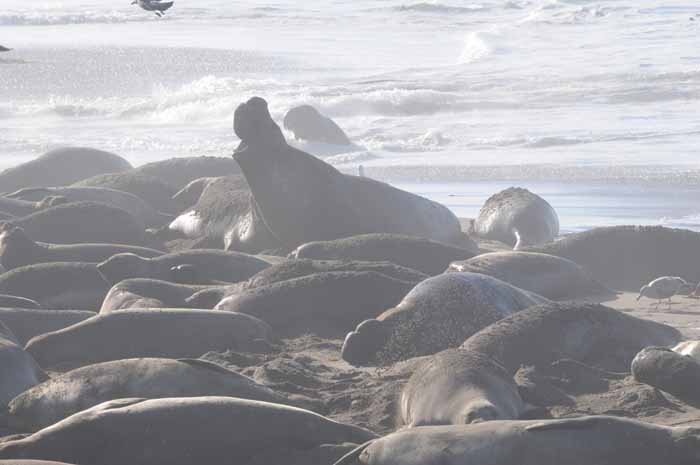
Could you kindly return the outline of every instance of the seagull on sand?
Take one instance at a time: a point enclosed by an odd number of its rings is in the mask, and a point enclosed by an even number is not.
[[[655,279],[641,288],[640,293],[636,300],[640,300],[642,296],[652,299],[657,299],[657,307],[663,299],[668,299],[668,304],[670,309],[672,297],[680,293],[681,290],[690,288],[690,284],[680,277],[675,277],[666,276]]]
[[[169,9],[173,5],[174,1],[148,0],[134,0],[131,4],[137,4],[143,9],[147,11],[152,11],[159,17],[163,16],[164,12]]]

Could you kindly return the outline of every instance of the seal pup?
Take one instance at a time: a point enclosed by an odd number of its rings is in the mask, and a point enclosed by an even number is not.
[[[54,331],[67,327],[96,315],[93,311],[85,311],[73,310],[9,308],[0,308],[0,322],[4,323],[12,332],[17,339],[20,346],[25,346],[28,341],[35,336]]]
[[[234,131],[242,141],[234,155],[250,187],[260,214],[271,232],[289,250],[307,242],[334,239],[368,233],[390,233],[411,235],[453,244],[464,237],[455,214],[442,205],[371,179],[342,174],[330,165],[306,153],[288,145],[280,129],[270,116],[266,101],[258,97],[254,97],[237,107],[234,117]]]
[[[384,309],[396,305],[413,288],[414,283],[402,281],[374,272],[328,272],[309,275],[247,290],[224,298],[213,309],[224,310],[249,314],[269,323],[278,333],[286,335],[298,335],[312,333],[322,336],[337,337],[367,318],[374,317]]]
[[[226,176],[233,174],[240,174],[241,170],[235,161],[230,158],[206,156],[200,157],[179,157],[148,163],[135,168],[133,172],[158,178],[174,188],[176,192],[190,182],[198,178]]]
[[[501,364],[513,375],[523,364],[543,368],[558,360],[569,359],[612,372],[627,372],[634,356],[645,346],[666,346],[676,344],[681,338],[680,332],[670,326],[634,317],[599,304],[551,303],[531,307],[492,324],[473,335],[462,344],[461,349],[487,354]]]
[[[342,349],[342,358],[352,365],[360,366],[364,365],[387,364],[414,357],[433,354],[452,347],[458,347],[468,337],[490,324],[533,305],[549,302],[546,298],[518,288],[492,277],[474,273],[450,273],[430,278],[420,283],[409,292],[399,304],[376,317],[360,323],[355,330],[347,334]]]
[[[600,415],[551,420],[491,421],[468,425],[434,426],[407,429],[364,444],[342,458],[334,465],[460,465],[467,464],[492,465],[516,464],[521,465],[601,465],[605,464],[636,465],[688,465],[700,461],[700,429],[690,427],[668,427],[617,417]]]
[[[269,348],[269,342],[273,340],[272,331],[268,324],[252,316],[238,313],[202,310],[176,309],[159,310],[155,309],[144,310],[133,309],[98,315],[71,326],[35,337],[27,343],[26,349],[42,367],[53,367],[57,365],[67,363],[79,366],[121,359],[144,357],[185,358],[196,358],[209,351],[257,351]]]
[[[48,380],[18,395],[8,404],[8,422],[14,430],[26,432],[33,432],[58,422],[69,416],[107,401],[126,397],[153,398],[214,396],[225,396],[283,404],[289,404],[288,400],[271,389],[247,377],[210,362],[194,359],[139,358],[100,363],[76,369]]]
[[[293,258],[323,259],[331,260],[388,261],[403,266],[417,270],[429,275],[436,275],[444,272],[452,261],[469,259],[477,254],[478,248],[475,243],[469,250],[431,240],[414,237],[392,234],[368,234],[327,241],[312,242],[301,245],[289,255]]]
[[[317,109],[310,105],[302,105],[291,108],[284,117],[283,122],[284,128],[293,133],[296,139],[329,144],[342,145],[351,145],[351,141],[342,129],[330,118],[321,114]]]
[[[547,201],[526,189],[512,187],[492,195],[486,200],[472,226],[474,234],[483,238],[499,241],[512,246],[514,250],[519,250],[526,246],[542,244],[552,241],[559,233],[559,220],[556,212]]]
[[[512,251],[514,252],[497,252],[482,254],[464,261],[454,262],[450,264],[448,272],[469,272],[480,273],[492,276],[515,286],[538,294],[552,300],[572,300],[615,295],[612,291],[597,281],[587,272],[574,262],[560,257],[537,253]]]
[[[672,297],[680,293],[683,289],[690,291],[692,286],[681,277],[664,276],[655,279],[640,289],[639,296],[635,299],[638,301],[643,297],[657,300],[656,305],[657,307],[663,299],[668,299],[668,307],[670,308],[672,300]]]
[[[188,300],[195,293],[205,290],[218,290],[223,295],[224,289],[220,287],[183,285],[160,280],[137,278],[118,282],[109,290],[102,303],[99,312],[101,314],[132,308],[136,309],[159,308],[185,308],[190,307]],[[203,308],[212,308],[213,306]]]
[[[97,175],[74,183],[70,186],[77,187],[98,187],[117,190],[133,194],[142,199],[158,211],[168,213],[176,213],[178,210],[176,205],[172,198],[178,190],[175,187],[171,186],[158,177],[142,173],[135,170],[123,172]]]
[[[459,349],[449,349],[431,356],[417,368],[402,390],[399,400],[399,406],[402,423],[410,427],[435,425],[466,424],[485,421],[514,419],[519,417],[525,408],[513,378],[504,368],[484,354],[466,352]]]
[[[94,264],[82,263],[73,263],[54,262],[26,266],[14,269],[0,275],[0,293],[24,297],[36,301],[44,308],[57,309],[91,310],[96,311],[100,306],[105,295],[109,289],[108,283],[103,279]]]
[[[134,0],[131,4],[137,4],[143,9],[147,11],[151,11],[155,13],[158,17],[162,17],[165,13],[165,11],[172,7],[174,3],[173,1],[151,0]]]
[[[131,164],[123,158],[115,154],[91,148],[77,147],[68,147],[52,150],[35,159],[15,166],[0,172],[0,192],[13,192],[24,187],[55,186],[67,185],[98,174],[126,171],[132,168]]]
[[[17,395],[49,378],[37,364],[30,354],[16,343],[14,335],[3,325],[0,329],[0,365],[2,368],[2,376],[0,376],[0,406],[5,406]]]
[[[144,258],[134,254],[117,254],[96,266],[108,282],[114,284],[125,279],[136,278],[146,278],[171,281],[183,284],[205,284],[211,281],[216,281],[233,283],[243,281],[270,266],[267,262],[252,255],[227,251],[198,249],[171,253],[151,258]],[[195,276],[188,276],[177,272],[180,265],[190,265],[194,268]]]
[[[24,266],[42,263],[57,262],[72,262],[99,263],[117,254],[130,253],[146,258],[150,258],[163,255],[162,251],[143,247],[115,244],[52,244],[32,241],[22,228],[16,227],[10,227],[0,230],[0,263],[8,270]]]
[[[339,423],[307,410],[278,404],[227,397],[199,397],[155,399],[132,398],[110,401],[81,412],[25,438],[0,444],[0,457],[51,459],[91,465],[119,465],[143,463],[181,465],[226,463],[243,464],[251,462],[258,455],[278,451],[278,456],[266,463],[284,463],[289,450],[307,450],[322,444],[362,443],[377,438],[374,433],[355,426]],[[79,440],[84,437],[87,431],[91,440]],[[144,462],[144,452],[148,459]]]
[[[683,355],[689,356],[699,361],[700,361],[700,341],[694,340],[689,341],[685,341],[681,342],[672,348],[673,351]]]
[[[664,347],[646,347],[637,354],[631,364],[631,370],[635,380],[674,395],[685,402],[696,407],[700,406],[700,392],[698,388],[700,384],[700,362],[694,358]]]

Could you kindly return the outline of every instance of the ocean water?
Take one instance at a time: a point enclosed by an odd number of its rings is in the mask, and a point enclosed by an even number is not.
[[[310,103],[338,122],[356,144],[351,147],[297,144],[352,173],[361,162],[371,174],[445,202],[461,215],[473,217],[481,202],[498,188],[521,184],[545,196],[559,211],[564,229],[570,232],[595,225],[633,223],[674,225],[700,230],[700,205],[696,188],[700,180],[700,4],[689,0],[444,0],[269,1],[179,0],[163,19],[122,1],[86,0],[0,0],[0,44],[16,49],[0,55],[0,169],[28,159],[59,145],[86,145],[117,152],[136,164],[174,156],[229,155],[238,142],[232,131],[232,114],[238,103],[256,94],[265,97],[278,121],[293,104]]]

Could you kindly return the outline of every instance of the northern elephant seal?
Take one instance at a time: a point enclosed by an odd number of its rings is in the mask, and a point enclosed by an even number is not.
[[[350,145],[351,143],[344,131],[331,119],[321,114],[317,109],[310,105],[301,105],[296,107],[291,108],[284,117],[283,122],[285,129],[292,132],[296,139],[340,145]]]
[[[615,226],[595,228],[584,232],[568,235],[551,243],[527,249],[531,251],[545,253],[569,259],[581,266],[601,282],[612,289],[638,292],[641,286],[660,276],[679,276],[690,282],[700,282],[700,269],[697,265],[700,261],[700,233],[679,229],[674,229],[658,226]]]
[[[241,253],[218,250],[206,250],[202,249],[170,253],[152,258],[144,258],[134,254],[118,254],[97,265],[105,279],[114,284],[125,279],[136,278],[146,278],[171,281],[183,284],[205,284],[211,281],[218,281],[235,283],[246,280],[257,273],[269,267],[268,263],[254,256]],[[195,276],[189,276],[173,269],[181,265],[192,265]]]
[[[130,193],[137,196],[145,201],[158,211],[169,213],[175,213],[177,210],[176,203],[172,200],[173,195],[177,192],[176,188],[168,184],[160,178],[146,174],[140,173],[134,169],[126,172],[104,174],[98,175],[76,182],[71,186],[80,187],[99,187],[117,190]]]
[[[411,235],[451,243],[461,240],[463,236],[456,216],[442,205],[371,179],[342,174],[330,165],[287,144],[281,131],[271,118],[265,100],[255,96],[246,103],[239,105],[234,115],[234,130],[242,141],[234,156],[247,180],[262,218],[273,234],[289,250],[307,242],[333,239],[368,233],[390,233]]]
[[[418,356],[433,354],[451,347],[457,347],[468,337],[492,323],[530,306],[550,301],[541,296],[518,288],[492,277],[474,273],[450,273],[425,280],[412,289],[397,306],[386,311],[377,317],[363,322],[347,335],[342,350],[343,359],[354,365],[364,365],[383,364]]]
[[[670,349],[662,347],[646,347],[637,354],[631,364],[631,370],[634,377],[638,382],[646,384],[669,393],[692,405],[700,406],[700,363],[693,357],[681,354]]]
[[[0,196],[0,212],[10,215],[13,217],[21,217],[29,215],[40,209],[39,203],[35,201],[18,200],[4,196]],[[39,200],[43,200],[43,198]]]
[[[309,332],[324,336],[340,336],[363,320],[375,316],[383,310],[400,302],[404,295],[410,291],[414,283],[402,281],[374,272],[336,272],[318,273],[259,287],[253,288],[225,298],[214,307],[215,310],[224,310],[250,314],[267,322],[279,333],[287,335],[301,335]]]
[[[688,465],[700,461],[700,432],[699,428],[662,426],[611,416],[588,416],[584,417],[553,420],[494,421],[468,425],[413,428],[395,433],[363,445],[336,462],[335,465],[462,465],[466,464],[495,465],[515,464],[522,465],[637,465]]]
[[[27,343],[26,349],[42,367],[51,367],[65,363],[81,366],[120,359],[145,357],[186,358],[198,357],[206,352],[231,350],[246,351],[257,350],[273,338],[269,325],[249,315],[230,312],[170,309],[166,310],[127,310],[96,316],[66,328],[35,337]]]
[[[472,353],[457,349],[449,349],[432,356],[417,368],[402,390],[399,402],[402,423],[410,427],[455,424],[466,424],[483,421],[517,419],[524,410],[524,405],[512,376],[504,368],[484,354]]]
[[[66,185],[94,175],[124,171],[132,168],[128,161],[118,155],[90,148],[76,147],[69,147],[52,150],[37,158],[0,172],[0,192],[12,192],[25,187]]]
[[[17,296],[13,295],[4,294],[0,294],[0,308],[13,308],[36,309],[40,309],[41,305],[34,300],[24,297]]]
[[[0,367],[2,367],[2,376],[0,376],[0,407],[7,405],[15,396],[36,385],[48,378],[29,353],[28,353],[14,341],[14,334],[5,335],[0,327]]]
[[[215,177],[206,177],[195,179],[189,183],[179,191],[173,195],[172,199],[184,210],[195,205],[201,200],[205,203],[211,203],[214,197],[219,197],[224,196],[232,192],[241,191],[251,192],[243,174],[234,174],[234,175]],[[212,199],[207,199],[207,197],[212,197]]]
[[[8,421],[15,430],[33,432],[53,424],[73,414],[111,400],[128,397],[153,398],[214,396],[225,396],[284,404],[290,403],[282,396],[247,377],[210,362],[195,359],[138,358],[101,363],[76,369],[46,381],[22,393],[13,399],[8,406]]]
[[[225,289],[219,287],[197,286],[177,284],[165,281],[140,278],[123,280],[114,285],[107,293],[98,312],[102,314],[131,308],[140,309],[153,308],[157,309],[166,308],[184,308],[191,307],[187,300],[198,292],[206,290],[214,291],[218,290],[222,297]],[[199,308],[213,308],[214,304],[210,306]]]
[[[672,350],[682,355],[689,356],[699,361],[700,361],[700,341],[694,340],[690,341],[685,341],[681,342],[672,348]]]
[[[537,253],[515,252],[496,252],[479,255],[464,261],[452,263],[448,271],[481,273],[494,277],[518,287],[538,294],[552,300],[572,300],[590,297],[613,296],[613,292],[597,281],[593,277],[574,262],[555,256]]]
[[[22,228],[16,227],[8,227],[0,232],[0,263],[8,270],[28,265],[53,262],[72,262],[99,263],[117,254],[130,253],[146,258],[150,258],[163,255],[162,251],[143,247],[118,244],[52,244],[40,242],[36,242],[30,238]]]
[[[20,345],[24,346],[29,340],[35,336],[64,328],[89,318],[95,316],[94,311],[64,310],[49,309],[0,308],[0,322],[4,323],[12,332],[18,340]]]
[[[432,275],[443,273],[451,262],[459,260],[464,260],[474,257],[478,249],[475,243],[469,250],[431,240],[414,237],[392,234],[368,234],[329,241],[312,242],[301,245],[290,254],[294,258],[322,259],[331,260],[388,261]]]
[[[269,463],[284,463],[288,448],[306,450],[322,444],[362,443],[375,438],[375,434],[361,428],[336,422],[306,410],[270,403],[225,397],[191,397],[159,399],[124,399],[107,402],[76,414],[50,427],[39,431],[26,438],[0,444],[0,458],[29,458],[63,460],[80,464],[103,465],[118,465],[144,463],[155,465],[181,465],[226,463],[245,464],[254,459],[256,455],[279,451],[279,457],[270,457]]]
[[[16,268],[0,275],[0,293],[24,297],[38,302],[42,307],[56,309],[98,310],[106,293],[109,289],[108,283],[103,279],[94,264],[52,262]]]
[[[183,187],[191,181],[198,178],[207,177],[225,176],[240,173],[240,168],[231,158],[204,156],[200,157],[181,157],[162,160],[145,164],[135,169],[134,172],[158,178],[164,182],[178,190]]]
[[[529,245],[543,244],[553,240],[559,233],[559,220],[555,211],[547,201],[526,189],[512,187],[495,194],[488,198],[482,207],[477,218],[473,223],[473,234],[483,238],[499,241],[512,246],[514,250],[519,250]]]
[[[523,365],[546,367],[559,359],[571,359],[613,372],[627,372],[633,358],[642,348],[652,345],[658,346],[675,344],[681,339],[680,333],[670,326],[634,317],[613,309],[597,304],[551,303],[532,307],[496,322],[478,332],[464,342],[461,349],[487,354],[502,364],[513,374]]]

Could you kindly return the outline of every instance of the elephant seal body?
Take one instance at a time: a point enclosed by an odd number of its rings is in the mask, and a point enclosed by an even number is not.
[[[464,342],[461,349],[487,354],[503,365],[513,375],[523,364],[543,368],[560,359],[571,359],[613,372],[627,372],[633,358],[642,348],[652,345],[673,345],[681,339],[680,333],[670,326],[637,318],[599,304],[570,304],[553,303],[545,305],[539,305],[510,316],[487,327],[472,336]]]
[[[37,301],[43,308],[58,309],[98,310],[109,287],[100,274],[94,264],[52,262],[26,266],[14,269],[0,275],[0,293],[24,297]]]
[[[124,158],[111,153],[89,148],[75,147],[69,147],[50,151],[35,159],[0,172],[0,192],[13,192],[24,187],[53,186],[67,185],[85,178],[100,174],[117,172],[129,170],[133,167]]]
[[[596,296],[612,296],[613,292],[598,282],[587,272],[575,263],[569,260],[550,255],[527,252],[496,252],[479,255],[464,261],[451,263],[448,271],[480,273],[494,277],[518,287],[538,294],[552,300],[573,300]]]
[[[30,355],[14,341],[14,335],[4,335],[1,327],[0,330],[0,367],[2,367],[2,376],[0,376],[0,406],[6,406],[15,396],[36,385],[48,378]]]
[[[268,263],[254,256],[240,253],[217,250],[206,250],[202,249],[171,253],[152,258],[144,258],[134,254],[118,254],[101,263],[97,266],[101,273],[110,283],[117,283],[125,279],[138,278],[145,278],[161,280],[167,280],[184,284],[205,284],[211,281],[218,281],[235,283],[246,280],[257,273],[269,267]],[[177,266],[188,265],[193,267],[194,275],[186,275],[178,272]]]
[[[317,109],[310,105],[303,105],[292,108],[288,111],[283,120],[284,128],[293,133],[296,139],[340,145],[350,145],[351,143],[349,139],[342,129],[331,119],[321,114]]]
[[[49,310],[16,308],[0,308],[0,322],[4,323],[12,332],[18,340],[20,345],[24,346],[32,337],[42,334],[58,330],[67,327],[96,315],[91,311],[65,310],[59,310],[53,309]]]
[[[9,227],[0,233],[0,263],[8,270],[24,266],[42,263],[59,262],[72,262],[99,263],[117,254],[130,253],[146,258],[150,258],[165,254],[161,251],[143,247],[115,244],[52,244],[33,241],[21,227]]]
[[[512,376],[501,366],[483,354],[470,353],[457,349],[449,349],[434,355],[418,367],[404,387],[399,402],[402,422],[409,427],[456,424],[467,424],[481,421],[517,419],[524,410],[524,405]]]
[[[371,179],[346,175],[320,160],[287,144],[279,128],[270,117],[266,102],[257,96],[237,108],[234,117],[234,130],[242,141],[234,156],[247,180],[262,218],[274,236],[289,250],[307,242],[334,239],[367,233],[388,233],[412,235],[449,243],[457,242],[463,237],[457,217],[442,205]]]
[[[130,193],[140,198],[149,204],[158,211],[169,213],[173,213],[177,211],[176,204],[172,198],[178,190],[175,187],[171,186],[159,178],[149,175],[140,173],[134,169],[126,172],[104,174],[85,179],[71,185],[75,187],[98,187],[117,190]]]
[[[645,465],[688,465],[699,460],[700,429],[692,428],[659,426],[634,420],[608,416],[589,416],[585,417],[552,420],[492,421],[469,425],[413,428],[392,434],[364,445],[339,460],[335,465],[462,465],[466,464],[495,465],[515,464],[522,465]]]
[[[39,202],[14,199],[4,196],[0,196],[0,212],[10,215],[13,217],[21,217],[29,215],[33,213],[39,209]],[[43,200],[43,198],[39,200]]]
[[[101,363],[80,368],[51,379],[20,394],[9,405],[9,424],[18,431],[33,432],[62,420],[69,416],[107,401],[129,397],[152,398],[214,396],[225,396],[283,404],[288,403],[285,398],[249,378],[210,362],[194,359],[140,358]]]
[[[519,250],[526,246],[543,244],[553,240],[559,234],[559,222],[557,214],[550,204],[540,197],[526,189],[511,187],[490,197],[482,207],[477,218],[473,224],[473,234],[483,238],[499,241],[512,246],[515,250]]]
[[[415,284],[397,280],[375,272],[329,272],[309,275],[247,290],[225,298],[213,309],[246,313],[266,321],[277,331],[286,335],[300,335],[310,332],[325,336],[340,336],[363,320],[375,316],[384,309],[397,304]]]
[[[336,422],[306,410],[270,403],[225,397],[193,397],[160,399],[124,399],[108,402],[79,413],[23,439],[0,444],[0,457],[48,459],[95,465],[118,465],[144,463],[155,465],[181,465],[226,463],[239,464],[249,463],[259,454],[279,451],[281,456],[267,463],[283,463],[286,448],[306,450],[322,444],[361,443],[376,437],[373,433],[357,427]]]
[[[35,337],[28,342],[26,349],[42,367],[50,367],[67,362],[79,366],[121,359],[145,357],[185,358],[198,357],[206,352],[231,350],[246,351],[256,350],[272,339],[271,330],[267,324],[249,315],[227,312],[199,310],[127,310],[96,316],[66,328]]]
[[[433,354],[451,347],[457,347],[468,337],[492,323],[533,305],[549,302],[544,297],[522,290],[489,276],[473,273],[450,273],[425,280],[412,289],[397,306],[386,311],[373,320],[364,321],[352,332],[347,335],[342,350],[343,359],[354,365],[368,365],[389,363],[417,356]]]
[[[684,341],[678,344],[672,348],[673,351],[678,353],[682,355],[689,356],[699,361],[700,361],[700,341],[694,340],[696,341]]]
[[[196,178],[224,176],[235,174],[240,174],[240,168],[231,158],[204,156],[202,157],[181,157],[158,161],[145,164],[135,169],[136,173],[155,177],[159,179],[178,190]]]
[[[137,278],[124,280],[116,284],[109,290],[102,303],[99,313],[103,314],[131,308],[136,309],[159,308],[184,308],[189,307],[188,300],[191,296],[198,292],[212,289],[208,286],[196,286],[176,284],[170,282],[150,279]],[[222,288],[219,293],[223,294],[224,290]],[[213,306],[204,308],[212,308]]]
[[[700,363],[693,357],[681,354],[669,349],[660,347],[646,347],[636,355],[631,364],[632,374],[637,381],[667,392],[695,406],[700,405]]]
[[[5,294],[0,294],[0,308],[12,308],[35,309],[40,309],[41,305],[37,302],[31,299],[23,297]]]
[[[528,249],[528,251],[539,252],[566,258],[575,262],[612,289],[638,292],[641,286],[661,276],[679,276],[689,282],[700,282],[700,269],[697,265],[700,261],[700,233],[679,229],[674,229],[658,226],[614,226],[595,228],[584,232],[568,235],[552,243]]]
[[[301,245],[290,256],[297,258],[336,260],[386,261],[417,270],[429,275],[436,275],[444,272],[450,263],[457,260],[464,260],[474,257],[478,249],[475,243],[469,251],[452,245],[439,243],[431,240],[413,237],[391,234],[368,234],[329,241],[312,242]]]

